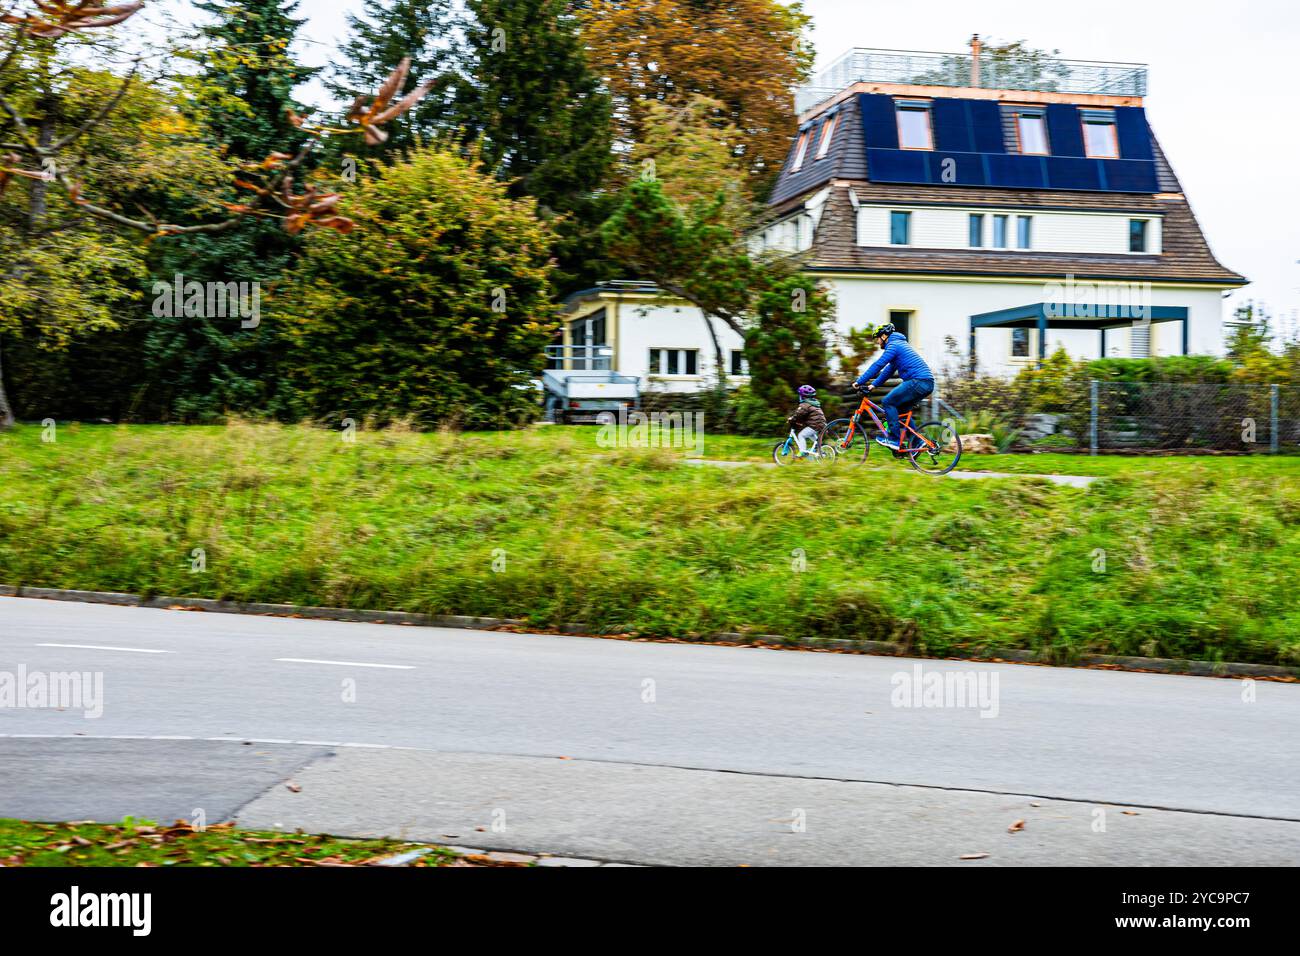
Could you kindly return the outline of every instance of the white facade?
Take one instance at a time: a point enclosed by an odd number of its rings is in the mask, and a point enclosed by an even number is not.
[[[908,312],[909,340],[938,374],[956,361],[949,351],[949,338],[955,344],[961,363],[969,362],[970,316],[1020,306],[1030,303],[1059,301],[1065,286],[1056,281],[961,277],[907,278],[862,275],[826,278],[836,304],[836,331],[841,334],[890,321],[892,312]],[[1187,307],[1190,354],[1223,354],[1221,291],[1188,284],[1151,285],[1080,280],[1076,285],[1077,299],[1066,296],[1065,301],[1120,301],[1143,298],[1152,306]],[[1011,375],[1038,360],[1038,330],[1028,329],[1027,356],[1012,355],[1012,329],[996,328],[978,330],[975,349],[982,374]],[[1074,359],[1095,359],[1100,357],[1100,334],[1097,330],[1049,328],[1046,354],[1062,345]],[[1182,354],[1182,322],[1154,323],[1150,328],[1150,355],[1162,356]],[[1106,335],[1108,357],[1131,356],[1129,328],[1110,329]]]
[[[715,381],[717,374],[714,344],[699,307],[667,295],[599,293],[581,301],[566,319],[566,339],[573,320],[602,309],[606,317],[608,345],[612,348],[613,370],[620,374],[638,377],[642,391],[687,393],[699,391]],[[731,384],[741,384],[748,379],[742,357],[743,339],[717,318],[712,323],[722,350],[728,379]]]
[[[1065,301],[1130,303],[1136,298],[1151,306],[1185,307],[1188,311],[1188,351],[1193,354],[1223,354],[1221,290],[1190,284],[1141,284],[1079,280],[1073,290],[1053,280],[957,277],[902,277],[864,274],[820,277],[835,302],[834,330],[843,345],[847,333],[891,321],[897,312],[907,313],[909,340],[938,375],[969,362],[970,316],[1040,302]],[[688,393],[706,388],[716,377],[714,345],[699,308],[663,294],[618,295],[601,293],[580,301],[565,322],[604,309],[614,371],[639,378],[641,391]],[[1038,330],[1022,333],[1022,355],[1013,354],[1013,331],[1005,328],[989,328],[975,333],[980,373],[1009,376],[1038,361]],[[1084,360],[1100,358],[1100,333],[1095,329],[1049,328],[1046,355],[1063,346],[1072,358]],[[744,343],[734,331],[716,319],[712,321],[723,350],[729,382],[736,385],[748,379],[740,354]],[[1182,322],[1174,321],[1149,326],[1149,355],[1162,356],[1182,354]],[[1107,331],[1107,357],[1130,357],[1133,353],[1129,327]]]
[[[1096,253],[1130,255],[1152,255],[1161,253],[1162,216],[1120,213],[1047,211],[1010,207],[999,209],[995,207],[923,207],[903,205],[873,205],[861,204],[857,214],[857,244],[863,246],[927,249],[1002,249],[1065,253]],[[891,216],[892,212],[907,212],[910,217],[910,242],[894,245],[891,240]],[[1130,250],[1130,224],[1133,220],[1146,223],[1145,250]],[[971,214],[979,215],[980,245],[971,244]],[[998,244],[995,225],[998,216],[1006,217],[1003,241]],[[1029,219],[1028,245],[1021,245],[1020,219]]]

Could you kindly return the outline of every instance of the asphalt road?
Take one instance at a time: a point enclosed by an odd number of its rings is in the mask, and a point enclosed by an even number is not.
[[[102,715],[86,718],[83,708],[0,707],[0,817],[118,819],[122,816],[236,818],[243,824],[410,838],[648,863],[955,863],[961,854],[989,854],[963,865],[1066,863],[1300,863],[1300,686],[1160,675],[281,619],[0,598],[0,672],[102,674]],[[947,678],[984,693],[966,700],[925,696],[927,682]]]

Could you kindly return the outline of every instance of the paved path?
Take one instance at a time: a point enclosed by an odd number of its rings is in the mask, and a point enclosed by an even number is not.
[[[237,818],[244,824],[426,839],[480,846],[649,863],[954,863],[963,852],[990,856],[972,863],[1300,863],[1300,686],[1203,678],[297,620],[0,598],[0,671],[102,673],[103,715],[89,720],[77,709],[0,707],[0,816],[118,819],[122,816]],[[897,695],[919,675],[920,682],[958,678],[986,696],[940,706],[901,706]],[[922,692],[907,703],[933,704]]]
[[[1096,476],[1086,476],[1047,474],[1008,473],[984,471],[952,471],[945,477],[961,479],[1012,478],[1027,479],[1040,479],[1056,485],[1085,488],[1100,479]],[[686,459],[687,464],[708,466],[728,469],[746,467],[777,468],[774,462],[737,461],[704,459]]]

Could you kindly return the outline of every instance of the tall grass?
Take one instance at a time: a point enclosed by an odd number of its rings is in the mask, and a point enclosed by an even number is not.
[[[0,435],[0,583],[523,618],[539,627],[578,622],[590,628],[692,638],[723,631],[898,640],[927,655],[992,646],[1037,648],[1065,660],[1086,652],[1300,663],[1300,463],[1294,459],[1083,459],[1059,456],[1109,476],[1086,491],[1022,479],[959,482],[917,475],[889,460],[858,468],[722,469],[683,465],[681,449],[600,449],[593,429],[554,428],[494,434],[359,432],[352,444],[325,430],[239,423],[225,428],[67,426],[50,445],[31,426]],[[705,447],[713,457],[757,456],[764,443],[709,437]],[[1011,471],[1011,457],[989,456],[981,466]],[[206,569],[195,574],[195,549],[202,549]]]

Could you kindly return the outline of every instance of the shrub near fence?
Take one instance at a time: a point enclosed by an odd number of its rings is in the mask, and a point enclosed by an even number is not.
[[[1047,448],[1054,450],[1139,451],[1197,450],[1247,453],[1294,452],[1300,449],[1300,390],[1294,387],[1229,383],[1139,382],[1080,381],[1045,409],[1016,394],[1010,383],[989,384],[975,380],[944,392],[944,400],[963,413],[985,412],[1020,434],[1016,450]]]
[[[1248,453],[1296,451],[1300,441],[1300,386],[1291,381],[1278,385],[1241,381],[1242,370],[1226,359],[1206,356],[1182,356],[1147,359],[1108,359],[1076,363],[1060,350],[1038,367],[1025,369],[1014,380],[988,376],[946,375],[940,386],[941,397],[964,414],[977,412],[985,426],[990,416],[1005,429],[1019,431],[1016,450],[1175,451],[1214,451]]]
[[[1098,450],[1134,449],[1198,449],[1251,452],[1272,450],[1281,429],[1273,414],[1274,386],[1241,384],[1155,382],[1097,383],[1095,444]]]

